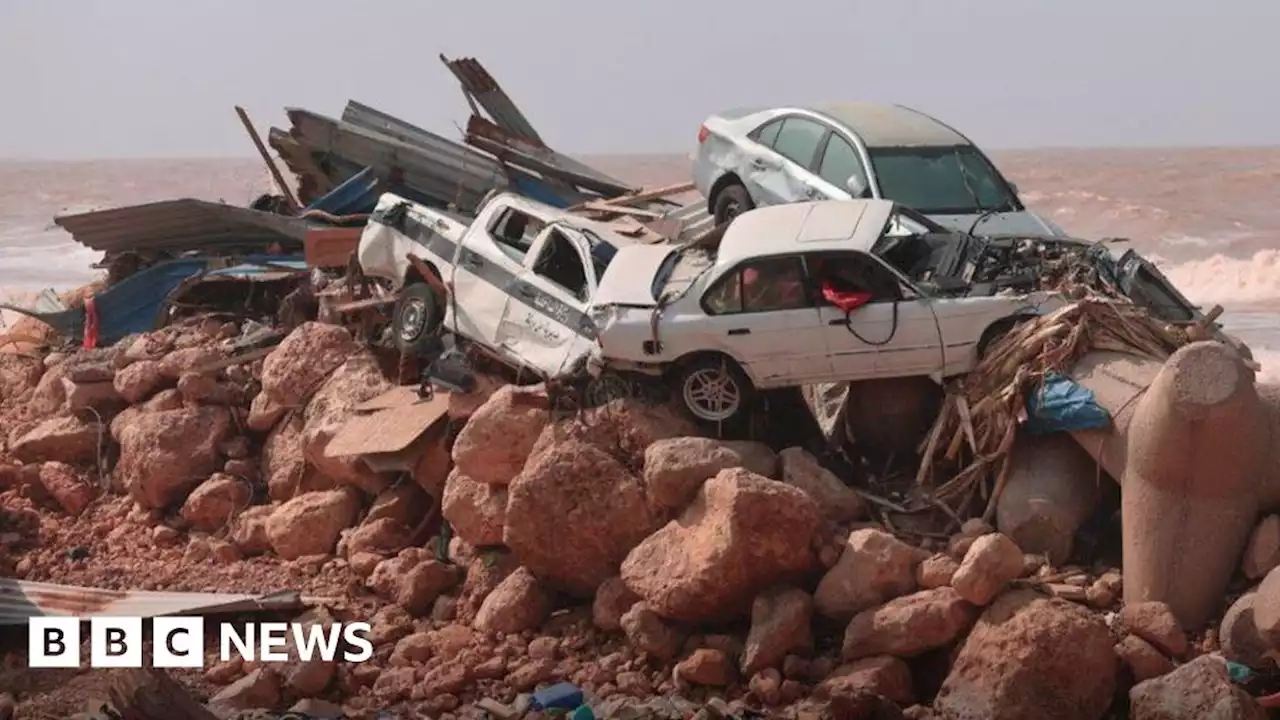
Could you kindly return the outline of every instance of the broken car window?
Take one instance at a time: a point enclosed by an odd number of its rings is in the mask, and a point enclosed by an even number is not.
[[[818,174],[825,181],[842,190],[848,190],[848,182],[851,177],[856,177],[864,192],[870,189],[862,162],[854,146],[841,136],[833,133],[830,137],[819,166]]]
[[[507,208],[502,211],[489,228],[491,236],[508,255],[519,262],[523,260],[546,223],[538,218],[513,208]]]
[[[585,302],[588,298],[588,287],[586,269],[578,252],[569,239],[558,230],[553,230],[533,267],[534,272],[538,275],[566,290],[579,300]]]
[[[763,312],[811,307],[811,302],[804,283],[805,275],[799,259],[794,257],[763,259],[748,263],[721,279],[705,296],[704,305],[709,314],[717,315],[744,312]]]
[[[775,151],[805,168],[809,168],[812,164],[820,142],[826,132],[826,128],[817,122],[799,117],[789,117],[783,122],[776,141],[773,146]]]
[[[825,295],[828,288],[836,293],[871,293],[870,302],[893,301],[902,299],[903,295],[900,282],[890,271],[874,259],[862,253],[839,253],[808,258],[811,273],[817,280]]]
[[[1019,207],[1017,199],[996,170],[973,145],[952,147],[923,147],[873,148],[868,151],[883,197],[899,202],[927,215],[975,214],[990,210],[1008,211]]]

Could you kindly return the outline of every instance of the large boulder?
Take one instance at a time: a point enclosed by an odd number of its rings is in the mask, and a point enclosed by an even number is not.
[[[596,447],[575,440],[551,447],[530,458],[524,469],[509,486],[503,540],[523,565],[541,579],[572,594],[589,597],[601,583],[618,572],[618,567],[629,551],[654,530],[657,521],[649,507],[640,481],[612,457]]]
[[[537,628],[551,611],[554,597],[528,569],[522,567],[507,576],[484,600],[473,623],[477,629],[488,632],[517,633]]]
[[[884,531],[872,528],[864,528],[851,533],[837,563],[825,575],[817,587],[814,599],[817,610],[826,617],[847,620],[862,611],[916,590],[916,568],[925,558],[924,551],[903,542]]]
[[[893,600],[883,605],[863,611],[852,619],[846,629],[843,642],[842,655],[847,661],[884,654],[902,657],[912,657],[949,644],[959,637],[972,624],[977,611],[952,588],[945,587],[919,592]]]
[[[310,472],[303,454],[302,436],[303,422],[301,415],[295,412],[272,428],[263,445],[261,453],[261,473],[266,482],[269,496],[275,501],[286,501],[303,492],[333,488],[333,482],[329,481],[329,487],[305,486],[304,481],[309,475],[314,480],[318,473]]]
[[[460,472],[455,466],[446,483],[442,499],[442,514],[461,538],[474,547],[482,547],[503,544],[508,501],[508,490],[503,486],[479,482]]]
[[[231,416],[225,408],[208,406],[193,406],[157,412],[143,412],[132,417],[132,421],[121,427],[118,436],[121,448],[116,472],[125,488],[138,504],[146,508],[159,509],[184,500],[189,492],[221,466],[218,445],[228,436],[232,427]]]
[[[852,521],[866,515],[866,503],[854,490],[843,483],[834,473],[822,466],[814,456],[802,448],[792,447],[784,450],[780,453],[782,480],[803,490],[816,500],[825,517],[839,523]]]
[[[59,412],[64,408],[66,399],[65,390],[62,381],[66,376],[66,364],[62,363],[54,366],[45,371],[28,397],[26,405],[29,418],[42,419]],[[0,395],[0,402],[11,396]]]
[[[452,456],[455,466],[465,475],[478,482],[496,485],[507,485],[519,474],[543,430],[551,420],[548,398],[544,388],[537,386],[530,388],[507,385],[494,392],[485,403],[478,408],[459,433],[453,444]]]
[[[124,400],[131,404],[135,404],[144,400],[149,397],[166,383],[166,378],[162,375],[159,361],[145,360],[131,364],[125,368],[118,371],[114,377],[113,384],[116,391]]]
[[[1114,640],[1104,620],[1077,605],[1030,591],[1014,591],[1003,594],[988,608],[962,646],[955,661],[934,702],[935,711],[948,720],[1010,720],[1027,718],[1086,720],[1102,718],[1113,700],[1118,660],[1113,650]]]
[[[667,405],[651,405],[628,399],[621,399],[577,413],[574,417],[553,422],[544,429],[530,453],[531,458],[554,446],[575,440],[594,446],[611,455],[626,467],[637,472],[642,470],[646,449],[655,442],[668,438],[699,435],[698,427],[690,420]]]
[[[678,512],[691,502],[703,484],[722,470],[734,467],[741,467],[764,477],[772,478],[777,474],[778,456],[767,446],[760,443],[745,441],[722,441],[701,437],[673,437],[659,440],[648,446],[644,454],[644,481],[650,497],[655,506]]]
[[[811,618],[813,610],[813,601],[809,594],[798,588],[778,587],[757,595],[752,605],[750,629],[742,653],[741,664],[743,675],[748,678],[767,668],[779,667],[788,654],[806,655],[812,648]]]
[[[266,530],[273,548],[280,557],[290,560],[305,556],[329,554],[333,551],[342,531],[355,524],[360,506],[359,494],[353,488],[341,488],[336,490],[306,493],[298,496],[280,506],[267,521]]]
[[[1134,720],[1264,720],[1269,715],[1247,692],[1232,681],[1222,659],[1214,656],[1201,656],[1165,675],[1139,683],[1130,690],[1130,717]]]
[[[390,390],[393,386],[383,375],[376,358],[369,351],[362,351],[351,356],[330,375],[310,399],[303,415],[304,425],[302,440],[304,457],[319,473],[340,483],[355,486],[372,495],[379,493],[389,485],[387,478],[375,472],[358,456],[327,457],[325,453],[329,443],[353,414],[358,405]]]
[[[324,380],[358,350],[358,345],[347,330],[341,326],[308,321],[290,332],[264,361],[261,376],[262,392],[284,407],[303,406]]]
[[[50,418],[27,429],[17,438],[11,438],[9,451],[14,457],[24,462],[59,461],[73,464],[96,461],[98,457],[100,442],[105,440],[105,430],[99,423],[86,421],[70,415]]]
[[[754,596],[770,586],[806,575],[815,569],[817,562],[811,544],[822,523],[817,505],[803,490],[736,468],[725,469],[708,481],[681,515],[636,546],[623,562],[621,575],[626,585],[658,613],[672,619],[699,622],[744,613]]]

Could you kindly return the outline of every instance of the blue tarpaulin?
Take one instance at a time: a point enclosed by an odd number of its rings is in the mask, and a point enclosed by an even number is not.
[[[1092,391],[1061,375],[1050,373],[1045,378],[1043,385],[1036,391],[1030,393],[1027,399],[1027,409],[1028,419],[1025,425],[1027,431],[1034,435],[1102,428],[1110,425],[1110,417],[1106,410],[1096,403]]]

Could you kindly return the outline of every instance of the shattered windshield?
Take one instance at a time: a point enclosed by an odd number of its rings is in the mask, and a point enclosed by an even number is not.
[[[976,214],[991,210],[1012,211],[1020,209],[1020,204],[1007,183],[975,146],[956,146],[952,147],[920,147],[870,148],[869,153],[882,197],[910,206],[922,213],[933,215]]]

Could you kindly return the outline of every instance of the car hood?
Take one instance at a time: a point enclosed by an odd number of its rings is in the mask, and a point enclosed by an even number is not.
[[[618,250],[599,282],[592,304],[596,307],[615,305],[638,307],[652,307],[657,305],[653,288],[655,277],[667,258],[677,252],[677,248],[668,244],[646,245],[637,244],[624,247]]]
[[[977,235],[1048,235],[1064,236],[1065,232],[1053,223],[1028,210],[1012,212],[995,213],[988,216],[972,230]],[[982,215],[977,213],[956,215],[929,215],[930,219],[941,224],[967,232]]]

